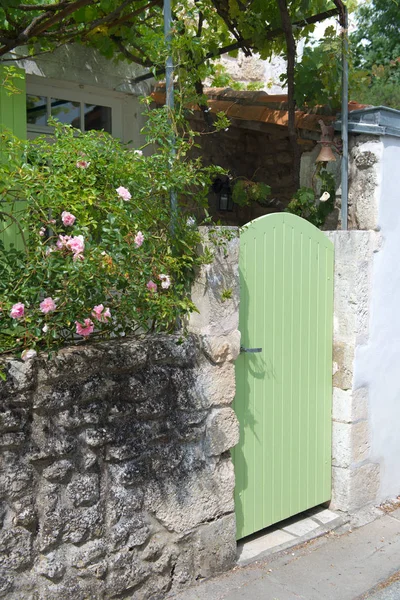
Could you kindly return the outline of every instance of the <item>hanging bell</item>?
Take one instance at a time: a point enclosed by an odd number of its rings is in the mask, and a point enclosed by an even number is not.
[[[315,162],[327,162],[336,161],[335,155],[334,154],[330,146],[328,145],[322,145],[320,152]]]

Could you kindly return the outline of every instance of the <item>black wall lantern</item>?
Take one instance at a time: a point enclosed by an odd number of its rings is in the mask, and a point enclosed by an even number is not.
[[[212,187],[218,198],[218,211],[233,211],[233,207],[232,192],[230,185],[229,178],[223,179],[219,177],[215,179]]]

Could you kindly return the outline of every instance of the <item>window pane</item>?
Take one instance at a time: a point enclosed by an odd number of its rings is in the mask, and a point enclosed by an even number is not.
[[[111,108],[103,106],[89,104],[85,104],[85,114],[84,121],[85,131],[92,130],[103,130],[111,134],[112,133],[111,124]]]
[[[71,124],[73,127],[80,128],[80,102],[73,102],[65,100],[51,98],[51,115],[58,120],[63,123],[67,124]]]
[[[38,96],[27,94],[26,98],[27,108],[27,123],[38,125],[47,125],[47,98],[43,96]]]

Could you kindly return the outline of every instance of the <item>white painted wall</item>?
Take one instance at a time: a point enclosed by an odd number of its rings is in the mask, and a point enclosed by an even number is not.
[[[357,347],[355,365],[355,388],[367,386],[369,390],[369,417],[371,433],[371,449],[370,460],[380,463],[381,482],[378,501],[397,496],[400,492],[400,138],[386,136],[381,138],[383,145],[378,222],[382,234],[383,246],[375,256],[373,275],[370,329],[367,342]]]
[[[66,45],[52,53],[26,60],[19,61],[18,64],[23,67],[27,75],[27,93],[31,85],[39,86],[41,79],[50,85],[66,87],[71,90],[109,97],[121,101],[121,119],[122,141],[127,142],[131,141],[133,146],[137,147],[144,143],[140,131],[144,124],[144,119],[142,115],[144,108],[140,102],[139,97],[150,94],[150,85],[148,81],[140,84],[132,85],[130,80],[144,72],[142,68],[126,61],[115,63],[101,56],[97,51],[77,45]]]

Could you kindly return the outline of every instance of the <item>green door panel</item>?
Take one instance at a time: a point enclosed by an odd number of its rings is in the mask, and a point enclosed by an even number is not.
[[[333,278],[333,245],[323,233],[306,221],[292,214],[278,213],[261,217],[248,224],[241,233],[240,250],[240,282],[241,288],[239,326],[242,346],[246,348],[262,347],[262,353],[242,353],[236,362],[236,394],[234,407],[240,423],[240,442],[232,451],[236,478],[235,499],[238,539],[328,500],[331,493],[331,432],[332,364]]]
[[[6,129],[10,130],[16,136],[22,139],[26,139],[26,100],[25,77],[22,79],[15,79],[14,84],[20,93],[9,93],[3,85],[0,86],[0,135]],[[0,214],[0,239],[7,248],[12,243],[17,249],[23,249],[23,244],[19,230],[16,224],[11,219]],[[10,199],[0,196],[0,211],[11,214],[17,219],[25,207],[25,203],[19,199],[17,202],[10,202]],[[0,137],[0,161],[7,161],[7,155],[4,140]],[[4,83],[5,73],[5,68],[0,64],[0,83]],[[19,73],[24,75],[23,69],[18,69]]]

